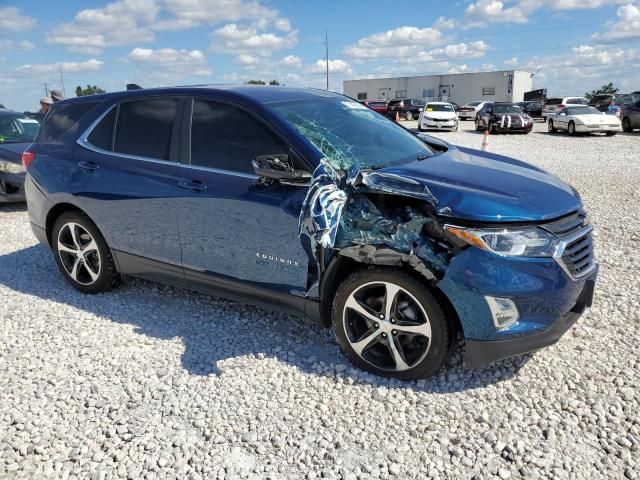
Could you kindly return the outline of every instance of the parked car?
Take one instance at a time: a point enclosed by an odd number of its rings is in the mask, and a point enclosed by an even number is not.
[[[533,120],[529,115],[525,114],[519,106],[513,103],[503,102],[487,102],[478,113],[476,117],[475,124],[476,130],[487,130],[491,133],[499,133],[514,132],[527,134],[531,132],[533,127]]]
[[[479,101],[475,101],[464,104],[466,105],[459,107],[458,113],[459,120],[475,120],[477,114],[480,110],[487,102]]]
[[[439,130],[444,129],[454,131],[458,129],[458,118],[453,106],[449,103],[445,102],[428,102],[420,113],[418,120],[418,129],[421,131],[429,129],[435,129]]]
[[[546,123],[548,118],[553,118],[556,114],[558,112],[567,106],[572,105],[586,105],[589,103],[587,99],[583,97],[558,97],[554,98],[548,98],[543,108],[542,115]]]
[[[378,374],[407,380],[433,375],[444,364],[460,330],[466,342],[466,365],[475,368],[494,360],[540,349],[556,342],[591,304],[597,272],[589,223],[577,191],[558,178],[522,161],[449,144],[427,135],[412,132],[343,95],[309,89],[240,86],[236,87],[178,87],[110,93],[64,100],[53,105],[34,143],[23,153],[30,224],[39,241],[50,248],[64,279],[85,294],[107,291],[128,274],[305,315],[332,329],[347,356],[358,366]]]
[[[542,110],[543,108],[541,103],[537,101],[524,101],[515,103],[522,108],[523,112],[533,118],[542,118]]]
[[[414,120],[418,118],[420,110],[425,104],[424,100],[416,98],[407,98],[403,99],[394,99],[389,102],[387,110],[387,116],[394,119],[398,113],[401,118],[407,120]]]
[[[625,132],[631,132],[635,129],[640,129],[640,99],[633,104],[625,106],[622,110],[620,116],[621,120],[622,128]]]
[[[21,163],[22,153],[34,139],[38,131],[39,123],[35,120],[29,118],[22,114],[8,110],[1,110],[0,115],[0,203],[17,202],[25,202],[24,186],[25,171]]]
[[[597,108],[600,112],[609,112],[612,106],[615,106],[618,112],[626,106],[634,103],[638,100],[640,100],[640,96],[632,94],[602,94],[593,96],[587,105]]]
[[[372,109],[377,112],[383,114],[383,115],[387,113],[387,102],[383,100],[365,100],[361,102],[361,103]]]
[[[458,112],[460,108],[460,107],[457,103],[453,102],[446,102],[453,106],[455,112]]]
[[[566,131],[571,135],[575,135],[579,133],[606,133],[607,136],[613,136],[621,129],[621,125],[620,121],[617,117],[605,114],[594,107],[588,106],[571,106],[564,108],[557,113],[554,118],[548,119],[548,131],[554,133],[560,130]]]

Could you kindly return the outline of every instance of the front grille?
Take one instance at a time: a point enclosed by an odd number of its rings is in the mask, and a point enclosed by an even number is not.
[[[564,218],[544,225],[542,227],[555,234],[565,242],[564,249],[558,253],[556,259],[571,276],[575,278],[579,278],[587,274],[594,268],[595,264],[594,246],[591,232],[593,228],[586,221],[586,212],[580,211]]]

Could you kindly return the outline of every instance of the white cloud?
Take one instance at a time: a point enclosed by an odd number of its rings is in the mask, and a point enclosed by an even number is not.
[[[211,50],[224,53],[245,54],[264,56],[270,56],[273,52],[293,48],[297,43],[297,31],[290,32],[285,35],[279,35],[272,33],[260,33],[255,27],[238,25],[239,24],[232,23],[215,30],[212,34]]]
[[[329,63],[329,74],[349,74],[353,73],[350,65],[346,61],[339,59],[331,60],[330,58]],[[309,71],[312,73],[326,73],[326,60],[322,59],[318,59],[314,64],[310,66]]]
[[[482,69],[486,71],[492,71],[496,69],[496,65],[491,63],[486,63],[482,64]]]
[[[203,23],[213,24],[225,22],[237,22],[243,20],[253,20],[259,22],[258,28],[262,30],[266,29],[268,25],[273,25],[276,29],[286,32],[291,29],[288,19],[280,17],[277,10],[264,6],[260,1],[230,0],[164,0],[164,7],[185,25],[197,25]]]
[[[592,35],[594,40],[608,43],[627,40],[636,39],[640,38],[640,3],[634,4],[630,3],[617,9],[618,20],[609,24],[606,32]]]
[[[185,76],[190,75],[199,76],[211,74],[211,70],[202,51],[198,50],[181,50],[169,48],[157,49],[158,50],[136,47],[127,56],[128,60],[139,65],[148,67],[156,70],[174,73],[184,72]]]
[[[514,66],[518,65],[519,62],[517,57],[514,56],[514,57],[504,61],[504,65],[509,66]]]
[[[472,28],[484,26],[488,23],[525,23],[529,21],[529,16],[537,10],[544,7],[548,7],[554,10],[562,10],[593,9],[616,4],[626,3],[630,0],[516,0],[511,2],[498,0],[478,0],[468,5],[465,11],[465,16],[469,21],[466,28]]]
[[[29,74],[43,74],[58,73],[61,69],[63,73],[90,72],[94,72],[102,70],[105,62],[95,59],[91,59],[83,62],[65,62],[45,64],[26,64],[18,67],[14,70],[17,72]]]
[[[34,18],[21,14],[18,8],[10,6],[0,6],[0,33],[7,32],[20,32],[34,28],[38,22]]]
[[[301,67],[302,63],[302,59],[300,57],[293,55],[289,55],[285,57],[278,63],[282,66],[292,68],[297,68]]]
[[[150,26],[156,19],[159,9],[154,0],[121,0],[108,4],[104,8],[86,9],[78,12],[72,22],[61,24],[55,27],[47,39],[48,43],[65,46],[69,50],[77,53],[98,54],[106,47],[120,46],[135,43],[144,43],[153,41],[156,37]]]
[[[246,66],[254,66],[262,62],[262,58],[255,56],[247,54],[241,54],[236,57],[235,62],[235,63]]]
[[[24,41],[19,42],[19,47],[26,50],[30,50],[34,48],[35,48],[35,44],[33,42],[26,40],[22,40]]]
[[[0,39],[0,51],[6,51],[15,49],[30,50],[35,48],[35,44],[27,40],[23,40],[18,42],[12,40]]]
[[[359,39],[356,43],[345,48],[345,53],[350,56],[356,58],[383,58],[403,56],[409,56],[415,53],[417,49],[440,45],[443,41],[443,33],[437,28],[432,27],[420,28],[413,26],[402,26],[397,28],[383,32],[376,33],[366,37]]]

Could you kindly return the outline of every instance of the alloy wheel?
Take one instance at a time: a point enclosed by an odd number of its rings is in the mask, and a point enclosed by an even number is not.
[[[74,222],[70,222],[63,225],[58,234],[57,245],[57,249],[62,265],[69,276],[76,282],[82,285],[91,285],[97,280],[100,274],[101,264],[101,260],[98,246],[91,234],[80,224]]]
[[[426,357],[431,345],[431,324],[424,308],[412,294],[403,288],[391,282],[380,281],[363,284],[350,293],[343,310],[343,325],[347,340],[351,347],[360,358],[377,368],[389,371],[405,371],[417,365]]]

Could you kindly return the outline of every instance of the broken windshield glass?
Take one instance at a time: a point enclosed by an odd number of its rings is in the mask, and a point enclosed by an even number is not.
[[[272,107],[283,116],[285,120],[313,144],[334,168],[341,170],[348,170],[352,167],[363,169],[379,168],[415,160],[419,156],[432,155],[433,151],[424,143],[406,130],[360,103],[343,98],[326,98],[309,100],[288,102],[276,105]]]

